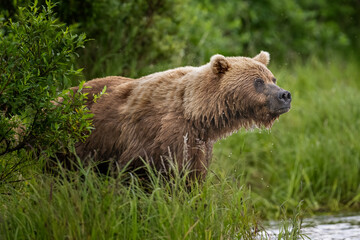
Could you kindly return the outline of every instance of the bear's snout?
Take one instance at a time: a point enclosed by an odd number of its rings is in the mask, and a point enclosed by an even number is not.
[[[291,101],[291,93],[289,91],[283,90],[278,93],[278,97],[279,101],[283,102],[284,104],[292,102]]]
[[[292,99],[291,94],[289,91],[279,88],[279,90],[272,96],[274,96],[272,101],[270,101],[270,111],[275,114],[278,115],[280,115],[289,111],[291,106],[291,101]]]
[[[292,97],[290,92],[281,88],[274,84],[268,84],[264,92],[268,99],[270,113],[276,116],[276,115],[280,115],[289,111],[291,106]]]

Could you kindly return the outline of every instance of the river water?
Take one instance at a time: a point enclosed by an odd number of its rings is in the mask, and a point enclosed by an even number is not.
[[[301,231],[303,239],[326,240],[360,240],[360,215],[351,216],[318,216],[304,219],[302,225]],[[270,239],[277,239],[278,234],[279,232],[278,227],[279,223],[270,223],[270,227],[266,231]]]

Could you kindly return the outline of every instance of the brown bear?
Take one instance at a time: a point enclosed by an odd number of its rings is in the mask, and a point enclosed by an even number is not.
[[[253,58],[243,57],[225,57],[221,55],[212,56],[209,63],[199,67],[183,67],[156,73],[136,79],[120,77],[110,77],[95,79],[86,83],[90,88],[85,88],[82,92],[89,92],[87,106],[94,115],[93,119],[94,129],[86,142],[77,144],[76,151],[80,158],[101,161],[109,160],[111,164],[121,168],[128,164],[129,169],[133,169],[143,166],[145,160],[158,170],[166,170],[169,166],[170,161],[175,161],[181,171],[185,166],[190,169],[193,177],[200,178],[205,176],[212,157],[213,144],[219,139],[229,135],[240,128],[263,127],[270,128],[279,115],[290,111],[291,94],[277,86],[275,77],[267,67],[271,56],[266,52],[262,52]],[[105,85],[107,88],[106,93],[93,103],[92,95],[101,92]]]

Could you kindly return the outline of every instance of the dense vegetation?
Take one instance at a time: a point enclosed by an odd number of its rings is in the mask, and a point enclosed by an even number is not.
[[[146,1],[89,0],[81,1],[66,0],[58,2],[56,6],[41,1],[33,7],[29,0],[8,0],[0,2],[0,229],[0,238],[15,239],[113,239],[204,239],[269,237],[262,230],[262,218],[284,218],[280,237],[293,239],[299,232],[302,215],[319,212],[355,211],[360,209],[360,145],[358,141],[360,124],[360,84],[358,27],[360,23],[360,2],[355,0],[317,1],[269,1],[164,0]],[[144,187],[140,178],[124,173],[116,178],[94,174],[89,166],[83,166],[79,172],[60,171],[56,176],[43,173],[43,160],[54,157],[55,152],[72,152],[74,142],[83,140],[91,130],[90,115],[81,103],[87,95],[69,96],[67,89],[85,79],[108,75],[121,75],[137,77],[151,72],[184,65],[198,65],[206,63],[212,54],[237,55],[254,55],[261,50],[268,50],[272,57],[270,68],[277,78],[280,86],[291,91],[294,100],[292,110],[280,118],[271,130],[240,131],[216,144],[210,173],[203,185],[193,185],[191,192],[181,176],[165,182],[154,172],[150,186]],[[61,105],[54,109],[54,102]]]
[[[203,64],[215,53],[221,53],[225,55],[254,55],[262,49],[270,52],[276,61],[289,62],[299,58],[305,58],[315,55],[329,58],[328,51],[335,51],[344,55],[355,52],[359,53],[360,42],[358,32],[360,3],[356,0],[313,1],[305,0],[296,1],[286,0],[232,1],[204,0],[86,0],[82,1],[68,0],[58,1],[55,11],[62,22],[77,29],[79,33],[85,32],[90,39],[77,62],[84,69],[84,73],[87,79],[108,75],[124,75],[130,77],[137,77],[161,69],[171,68],[182,65],[196,65]],[[31,0],[3,0],[0,4],[0,10],[5,18],[11,17],[16,19],[16,10],[18,5],[27,6]],[[39,4],[43,4],[46,0],[39,0]]]
[[[69,29],[55,19],[52,14],[52,4],[47,9],[42,12],[35,5],[28,9],[20,9],[17,22],[9,22],[4,26],[5,32],[0,33],[0,73],[1,77],[0,90],[0,154],[1,158],[0,167],[0,182],[5,182],[14,177],[13,173],[20,169],[25,163],[24,159],[29,157],[38,159],[51,157],[58,151],[71,151],[75,142],[84,140],[92,128],[89,120],[92,116],[84,106],[82,100],[87,97],[81,94],[73,96],[67,90],[61,91],[62,89],[70,87],[71,80],[82,71],[74,69],[74,56],[76,56],[76,49],[83,47],[85,37],[83,34],[78,36],[70,33]],[[59,107],[54,107],[55,103]]]

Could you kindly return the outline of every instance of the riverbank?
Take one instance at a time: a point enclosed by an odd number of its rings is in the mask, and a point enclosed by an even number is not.
[[[359,213],[352,213],[358,215],[325,215],[308,218],[303,219],[302,224],[302,229],[301,231],[305,238],[306,239],[324,239],[341,240],[345,239],[350,240],[358,240],[360,235],[360,217]],[[269,239],[278,239],[280,233],[279,228],[282,224],[281,222],[272,221],[269,226],[266,230]]]

